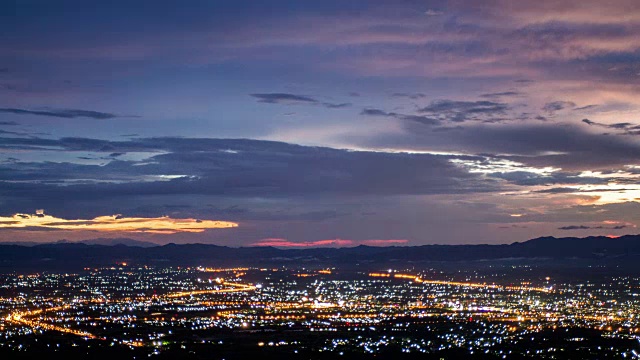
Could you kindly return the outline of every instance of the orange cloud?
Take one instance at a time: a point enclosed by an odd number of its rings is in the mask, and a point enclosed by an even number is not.
[[[183,232],[190,233],[201,233],[208,229],[238,227],[237,223],[224,221],[202,220],[190,218],[182,219],[175,219],[167,216],[154,218],[124,217],[117,215],[97,217],[89,220],[76,219],[69,220],[46,215],[40,209],[35,215],[27,214],[16,214],[11,217],[0,217],[0,229],[6,228],[10,229],[75,230],[107,232],[139,232],[159,234],[171,234]]]
[[[345,247],[361,245],[378,246],[385,246],[407,244],[409,240],[399,239],[371,240],[357,240],[335,239],[320,240],[308,242],[295,242],[280,238],[270,238],[266,239],[263,239],[251,244],[251,246],[262,246],[285,247]]]

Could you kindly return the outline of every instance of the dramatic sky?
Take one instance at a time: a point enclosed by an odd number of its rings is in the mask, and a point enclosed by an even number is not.
[[[640,213],[640,4],[637,0],[523,1],[344,1],[53,1],[9,0],[0,2],[0,241],[33,241],[125,237],[158,242],[204,242],[233,246],[264,245],[295,246],[414,245],[438,243],[507,243],[542,236],[618,235],[638,232]]]

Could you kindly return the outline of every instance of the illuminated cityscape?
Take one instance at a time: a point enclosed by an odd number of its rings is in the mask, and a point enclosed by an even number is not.
[[[540,276],[535,265],[492,265],[481,271],[445,271],[435,269],[386,269],[368,272],[330,268],[241,268],[132,266],[120,263],[111,267],[86,269],[78,273],[47,273],[2,276],[0,307],[2,311],[0,349],[10,354],[34,351],[44,346],[63,353],[88,342],[97,348],[119,348],[127,356],[185,356],[206,350],[223,357],[233,354],[252,353],[296,357],[389,355],[477,356],[496,358],[637,358],[640,348],[640,278],[618,275],[567,282],[548,276]]]

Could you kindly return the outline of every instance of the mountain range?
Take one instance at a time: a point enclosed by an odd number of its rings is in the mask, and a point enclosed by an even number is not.
[[[0,244],[0,272],[15,271],[19,269],[45,270],[78,269],[89,267],[106,266],[124,262],[131,264],[196,266],[201,265],[225,266],[230,265],[259,265],[358,266],[397,264],[416,265],[420,263],[519,260],[544,260],[567,261],[575,260],[604,261],[617,261],[640,265],[640,235],[628,235],[617,238],[602,237],[568,238],[542,237],[526,241],[500,245],[437,245],[381,247],[361,246],[346,248],[321,248],[285,249],[270,247],[241,247],[237,248],[207,244],[161,245],[129,239],[96,239],[79,242],[59,241],[53,243],[37,244]]]

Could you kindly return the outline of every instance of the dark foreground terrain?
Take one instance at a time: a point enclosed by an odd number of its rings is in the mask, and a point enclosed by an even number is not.
[[[35,339],[31,337],[18,338],[30,350],[24,351],[0,349],[0,358],[5,359],[103,359],[107,360],[148,359],[230,359],[396,359],[504,359],[502,355],[489,354],[478,352],[472,354],[462,349],[450,349],[426,353],[403,353],[400,347],[390,346],[384,350],[375,354],[364,354],[360,352],[345,350],[339,353],[333,352],[320,352],[311,349],[294,351],[285,347],[261,347],[256,345],[258,339],[264,339],[261,335],[243,334],[239,336],[218,337],[226,344],[189,344],[186,350],[178,341],[164,347],[160,354],[149,348],[135,349],[120,345],[112,346],[100,341],[85,341],[81,343],[69,337],[52,334],[44,334]],[[620,340],[603,337],[601,332],[576,329],[557,329],[543,332],[531,338],[522,339],[501,347],[509,359],[525,359],[538,358],[533,354],[540,349],[557,348],[552,359],[615,359],[622,358],[617,350],[622,349],[640,349],[636,340]],[[312,342],[307,336],[289,334],[288,339]],[[411,337],[427,339],[434,335],[426,333],[412,333]],[[546,355],[539,358],[551,358]],[[574,339],[584,339],[579,342]],[[626,358],[634,358],[630,355]],[[339,336],[344,334],[333,334]]]

